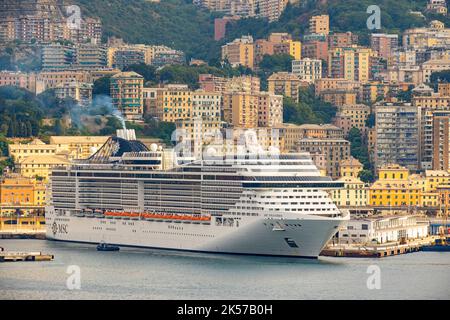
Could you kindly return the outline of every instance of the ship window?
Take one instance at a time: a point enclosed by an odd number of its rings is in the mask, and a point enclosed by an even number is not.
[[[298,246],[294,240],[290,238],[284,238],[284,239],[288,245],[292,248],[298,248]]]

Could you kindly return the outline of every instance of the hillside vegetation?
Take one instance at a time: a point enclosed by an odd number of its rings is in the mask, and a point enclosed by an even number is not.
[[[114,35],[122,38],[131,43],[164,44],[185,51],[188,57],[194,57],[209,60],[216,59],[220,54],[220,46],[226,42],[242,35],[250,34],[256,38],[265,38],[272,32],[289,32],[296,38],[301,38],[307,31],[309,18],[316,14],[329,14],[333,31],[352,31],[359,34],[363,43],[368,43],[370,31],[366,28],[366,21],[369,16],[366,12],[369,5],[379,5],[382,15],[382,29],[373,32],[394,32],[398,33],[408,28],[425,25],[427,21],[421,17],[410,13],[412,11],[423,11],[426,6],[426,0],[305,0],[293,5],[289,4],[278,22],[270,23],[266,20],[252,18],[240,20],[228,26],[226,39],[219,42],[213,41],[214,27],[214,18],[221,15],[194,6],[191,0],[163,0],[159,3],[142,0],[69,0],[81,6],[83,14],[90,16],[97,16],[102,19],[105,37]]]
[[[194,56],[200,58],[206,58],[213,42],[214,26],[213,17],[207,10],[201,10],[192,4],[192,1],[174,0],[163,0],[159,3],[153,3],[149,1],[141,0],[70,0],[82,8],[82,13],[88,16],[97,16],[101,18],[105,37],[114,35],[123,39],[130,43],[163,44],[185,51],[188,56]]]

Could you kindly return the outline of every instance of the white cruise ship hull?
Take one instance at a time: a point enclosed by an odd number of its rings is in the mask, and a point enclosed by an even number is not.
[[[54,240],[98,244],[103,241],[110,244],[125,246],[216,253],[241,254],[317,258],[325,245],[338,230],[340,225],[348,219],[342,217],[334,218],[311,215],[283,215],[282,219],[263,214],[258,217],[243,217],[237,226],[231,226],[215,225],[214,219],[208,224],[179,221],[160,221],[113,219],[89,217],[65,216],[56,215],[53,207],[48,207],[46,211],[47,239]]]

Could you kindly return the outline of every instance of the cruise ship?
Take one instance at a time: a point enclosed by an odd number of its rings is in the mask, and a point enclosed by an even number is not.
[[[342,187],[342,183],[321,175],[308,154],[281,154],[277,156],[251,154],[212,156],[205,160],[181,157],[173,150],[165,150],[154,145],[149,148],[133,137],[117,135],[112,137],[88,159],[75,161],[67,167],[53,168],[50,184],[50,201],[46,209],[47,239],[97,244],[102,242],[122,246],[178,250],[211,253],[239,254],[317,258],[325,245],[349,217],[348,213],[341,212],[328,196],[327,190]]]

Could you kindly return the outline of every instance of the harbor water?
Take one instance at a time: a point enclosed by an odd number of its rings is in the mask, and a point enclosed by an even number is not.
[[[450,252],[420,252],[378,259],[374,258],[341,258],[321,257],[317,260],[285,258],[191,253],[159,250],[123,248],[117,252],[98,252],[95,245],[68,243],[40,240],[0,240],[0,246],[10,251],[39,251],[55,255],[55,260],[48,262],[24,262],[0,263],[0,299],[217,299],[432,299],[450,299]],[[73,283],[79,283],[79,288],[73,287]]]

